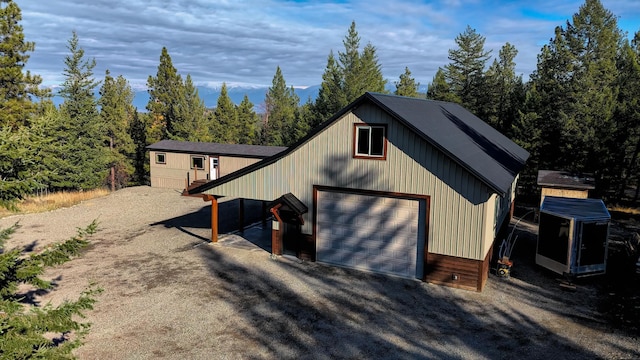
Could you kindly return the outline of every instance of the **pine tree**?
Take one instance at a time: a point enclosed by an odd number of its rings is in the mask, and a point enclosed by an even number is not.
[[[140,185],[147,184],[148,180],[149,168],[148,153],[145,147],[151,144],[147,142],[147,125],[144,119],[149,115],[145,114],[141,115],[135,110],[128,131],[134,144],[133,164],[134,168],[133,181]]]
[[[485,74],[485,86],[481,96],[483,100],[482,111],[478,114],[495,128],[504,133],[510,132],[512,124],[518,116],[518,109],[521,109],[523,100],[522,92],[523,88],[522,77],[515,74],[515,64],[514,60],[517,54],[517,50],[513,45],[506,43],[500,50],[498,59],[494,59],[494,61]]]
[[[568,50],[564,34],[564,30],[560,27],[556,27],[554,37],[549,44],[545,45],[538,56],[537,68],[530,76],[530,87],[525,105],[528,112],[534,114],[528,118],[545,119],[537,125],[541,133],[540,141],[537,145],[538,150],[533,152],[539,154],[538,160],[531,157],[530,161],[538,162],[540,169],[563,169],[572,170],[566,166],[572,161],[564,155],[572,151],[566,151],[572,146],[572,142],[564,136],[563,130],[568,119],[567,111],[568,105],[574,95],[570,88],[570,76],[573,71],[573,62],[572,55]]]
[[[613,187],[616,191],[617,198],[622,200],[625,196],[625,190],[634,182],[637,190],[634,196],[634,201],[638,201],[638,193],[640,189],[640,179],[638,175],[640,167],[640,99],[637,95],[640,84],[640,50],[637,45],[640,38],[640,32],[636,32],[632,45],[627,40],[623,45],[617,61],[618,77],[617,76],[618,100],[614,115],[616,126],[612,141],[616,145],[615,150],[613,164],[615,168],[613,172],[619,175],[614,180]]]
[[[149,112],[152,120],[148,130],[149,132],[147,136],[152,143],[164,139],[169,139],[173,131],[174,122],[178,121],[177,117],[178,105],[177,103],[184,98],[183,91],[183,82],[181,76],[177,73],[177,69],[173,66],[171,58],[166,47],[163,46],[160,57],[160,61],[157,72],[156,77],[148,76],[147,84],[149,95],[149,101],[146,107]]]
[[[243,100],[237,108],[238,124],[239,124],[238,131],[239,136],[238,141],[239,144],[257,144],[258,132],[257,126],[259,121],[259,117],[254,110],[254,106],[245,93]]]
[[[173,119],[171,122],[172,126],[172,131],[167,135],[171,139],[185,141],[195,141],[193,142],[203,141],[207,142],[212,140],[210,129],[207,123],[206,108],[204,102],[200,97],[196,86],[194,85],[190,75],[187,75],[184,84],[180,84],[175,96],[170,107],[172,109]]]
[[[297,119],[297,111],[299,99],[292,87],[288,89],[279,65],[272,81],[272,85],[268,90],[265,101],[265,110],[264,120],[261,137],[261,143],[265,145],[280,146],[288,146],[292,141]]]
[[[594,173],[600,190],[607,190],[613,174],[611,154],[615,153],[617,145],[611,142],[615,127],[613,116],[618,94],[616,60],[621,39],[621,32],[617,24],[616,16],[604,8],[599,0],[587,0],[573,17],[573,23],[567,23],[567,42],[576,64],[575,71],[572,75],[572,88],[575,94],[575,101],[569,104],[570,120],[566,129],[577,145],[572,154],[579,165],[576,169]],[[609,144],[615,147],[610,149]]]
[[[328,57],[326,68],[322,77],[323,80],[313,107],[313,122],[310,124],[311,128],[315,127],[325,120],[331,117],[348,104],[346,95],[342,89],[343,76],[343,72],[336,60],[332,50]]]
[[[484,38],[468,25],[464,32],[458,35],[455,40],[458,48],[449,50],[449,59],[451,62],[445,66],[444,72],[446,80],[450,87],[452,92],[460,99],[461,104],[473,113],[477,113],[481,105],[479,99],[483,90],[482,83],[484,70],[487,62],[490,56],[490,51],[484,51],[485,36]]]
[[[27,54],[35,50],[35,43],[25,41],[23,27],[19,24],[22,19],[21,10],[15,2],[10,0],[2,0],[0,4],[0,50],[0,127],[8,127],[15,130],[21,126],[27,125],[32,116],[36,114],[37,106],[33,101],[33,97],[49,97],[50,93],[47,89],[39,89],[42,80],[40,76],[33,75],[28,71],[23,71],[30,56]]]
[[[312,108],[314,116],[314,120],[310,125],[314,127],[321,122],[326,120],[349,103],[361,96],[367,91],[385,93],[386,80],[382,76],[381,66],[379,65],[375,47],[369,42],[360,53],[360,38],[356,29],[356,25],[353,21],[343,42],[345,52],[338,52],[338,62],[333,55],[332,51],[329,56],[318,97]]]
[[[98,101],[100,108],[100,114],[101,120],[105,127],[108,143],[111,161],[110,162],[110,174],[108,182],[113,192],[115,189],[125,187],[134,171],[133,165],[131,160],[134,152],[134,145],[128,130],[135,110],[132,104],[134,96],[133,91],[125,78],[120,75],[115,80],[107,69],[106,71],[105,78],[99,93],[101,97]]]
[[[38,187],[39,183],[34,175],[34,169],[37,164],[37,160],[32,152],[32,139],[27,127],[21,127],[14,131],[10,126],[4,126],[0,128],[0,207],[14,209],[15,201],[22,198]]]
[[[68,43],[68,48],[71,54],[65,58],[65,67],[64,72],[65,80],[59,93],[65,101],[61,106],[62,118],[56,130],[57,143],[56,148],[51,150],[56,156],[50,168],[55,174],[52,180],[53,189],[92,189],[104,185],[107,178],[109,159],[105,127],[100,118],[94,93],[95,89],[99,84],[93,77],[93,69],[96,64],[94,59],[84,60],[84,50],[80,47],[77,35],[74,31]]]
[[[364,80],[358,85],[360,86],[355,85],[351,88],[357,91],[351,95],[353,95],[352,101],[367,92],[387,93],[386,86],[387,81],[383,76],[376,52],[378,50],[369,42],[362,51],[360,59],[358,73],[360,78]]]
[[[459,97],[452,91],[450,86],[446,79],[445,73],[443,69],[439,68],[434,77],[432,81],[428,86],[426,97],[427,99],[460,103],[461,101]]]
[[[89,243],[88,237],[96,231],[98,224],[94,221],[87,227],[78,231],[77,235],[70,239],[52,246],[40,253],[28,254],[22,249],[5,249],[5,243],[16,230],[18,225],[0,231],[0,309],[2,328],[2,336],[0,340],[0,356],[4,359],[25,359],[29,358],[52,359],[60,359],[73,358],[72,350],[80,346],[89,329],[90,324],[81,322],[77,319],[83,318],[84,311],[92,309],[95,302],[95,296],[102,290],[91,286],[74,301],[67,300],[57,306],[49,304],[42,306],[24,304],[18,292],[18,285],[28,284],[39,290],[55,291],[51,282],[40,277],[47,268],[62,264],[78,256]],[[60,342],[56,342],[61,336],[67,340]]]
[[[396,95],[410,97],[418,97],[418,93],[419,83],[416,83],[415,79],[412,77],[411,72],[408,67],[405,67],[405,72],[399,76],[399,81],[395,82],[396,89],[394,93]]]
[[[214,119],[216,127],[218,131],[214,137],[214,142],[236,144],[240,143],[240,125],[235,105],[232,101],[228,94],[226,83],[223,83],[220,94],[217,100],[217,105],[214,112]]]

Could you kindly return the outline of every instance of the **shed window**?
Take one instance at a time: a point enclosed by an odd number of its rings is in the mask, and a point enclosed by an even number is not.
[[[164,153],[156,153],[156,164],[166,164],[166,154]]]
[[[203,156],[191,156],[191,169],[195,169],[202,170],[204,169],[205,160]]]
[[[355,132],[354,157],[385,159],[386,157],[386,126],[382,125],[375,125],[355,124]]]

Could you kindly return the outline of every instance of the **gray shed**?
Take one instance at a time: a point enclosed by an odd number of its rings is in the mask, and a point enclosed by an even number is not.
[[[536,255],[536,263],[548,269],[560,274],[580,276],[602,274],[606,272],[606,266],[609,224],[611,216],[602,200],[596,199],[581,199],[546,196],[540,208],[539,232]]]

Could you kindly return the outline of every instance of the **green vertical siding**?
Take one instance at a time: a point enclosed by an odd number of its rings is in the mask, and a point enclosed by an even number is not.
[[[483,260],[491,245],[486,241],[486,223],[494,221],[493,212],[489,218],[485,207],[492,193],[484,184],[441,152],[420,138],[410,129],[399,123],[375,106],[365,105],[345,115],[290,154],[274,163],[207,191],[211,194],[265,200],[273,200],[290,191],[307,205],[310,211],[304,217],[303,233],[312,234],[313,199],[312,186],[317,185],[427,195],[431,196],[428,250],[434,253]],[[387,160],[353,159],[353,124],[366,122],[370,123],[387,124]]]

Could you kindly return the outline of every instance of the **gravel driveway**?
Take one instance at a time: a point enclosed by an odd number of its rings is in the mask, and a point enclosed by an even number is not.
[[[541,359],[640,358],[640,341],[635,334],[625,333],[610,326],[596,310],[596,290],[587,284],[571,292],[561,290],[554,276],[536,269],[521,280],[516,276],[506,280],[491,276],[484,292],[475,293],[420,282],[349,270],[283,257],[272,260],[269,253],[235,235],[224,236],[218,244],[205,243],[210,235],[208,204],[197,198],[182,197],[175,191],[136,186],[70,208],[39,214],[23,215],[0,219],[0,229],[19,221],[22,226],[8,245],[40,248],[52,242],[65,239],[97,218],[101,229],[93,238],[93,244],[83,256],[49,271],[47,277],[58,278],[56,290],[41,297],[41,303],[75,299],[90,281],[104,288],[93,311],[87,313],[87,320],[93,324],[85,344],[75,352],[81,359],[332,359],[336,358],[457,359]]]

